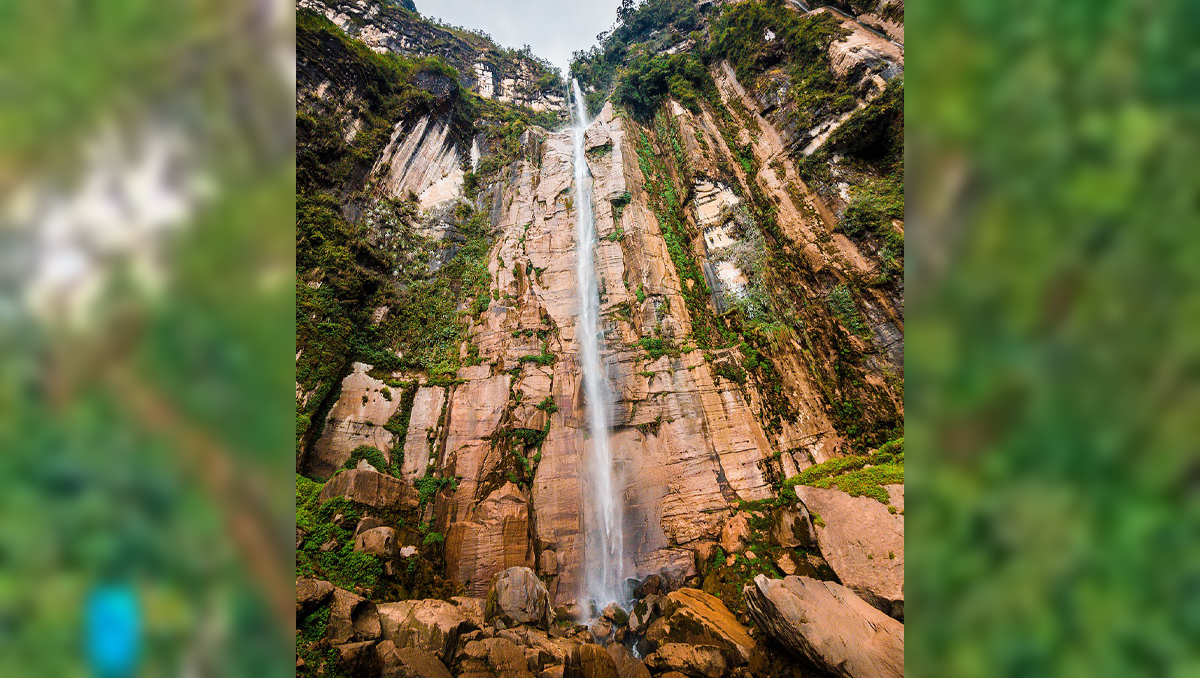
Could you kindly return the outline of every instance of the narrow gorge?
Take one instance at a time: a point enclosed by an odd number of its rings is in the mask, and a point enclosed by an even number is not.
[[[484,34],[431,21],[409,0],[300,0],[297,4],[297,674],[330,676],[897,676],[903,674],[904,565],[903,412],[903,4],[886,0],[813,7],[783,1],[657,0],[625,4],[597,47],[576,53],[568,77],[530,52],[501,48]]]

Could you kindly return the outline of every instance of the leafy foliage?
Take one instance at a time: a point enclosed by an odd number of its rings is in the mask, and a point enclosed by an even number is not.
[[[296,36],[298,52],[321,55],[325,63],[332,62],[349,72],[356,85],[357,111],[361,124],[358,134],[348,142],[345,138],[344,122],[334,106],[319,102],[297,108],[296,135],[297,188],[301,193],[324,188],[339,188],[354,180],[359,180],[378,156],[387,142],[393,123],[415,113],[429,110],[434,103],[433,95],[414,84],[419,73],[437,74],[457,80],[457,72],[438,57],[415,59],[389,52],[377,53],[360,41],[350,39],[341,29],[323,16],[305,8],[297,12]]]
[[[613,100],[627,109],[638,119],[648,122],[668,96],[676,100],[694,113],[700,113],[700,101],[716,96],[716,87],[707,69],[702,62],[689,52],[669,55],[639,55],[622,71],[613,95]]]
[[[344,517],[343,524],[353,525],[360,518],[359,509],[343,498],[334,498],[323,503],[319,501],[320,484],[298,475],[296,479],[296,512],[297,528],[306,535],[297,552],[297,575],[324,579],[341,588],[352,590],[357,586],[373,588],[382,576],[382,563],[374,556],[354,550],[353,532],[331,523],[335,514],[341,513]],[[334,542],[337,548],[322,551],[322,546]]]
[[[887,172],[892,172],[902,167],[904,146],[904,81],[901,76],[889,81],[883,92],[864,107],[857,110],[831,134],[827,142],[829,148],[836,152],[874,161]],[[892,178],[898,183],[902,183],[902,176],[896,175]]]
[[[578,51],[573,54],[570,72],[585,90],[595,88],[595,93],[588,96],[588,111],[596,111],[608,92],[622,64],[646,57],[682,41],[685,35],[699,26],[700,16],[693,0],[647,0],[635,6],[633,0],[624,0],[618,11],[618,22],[614,30],[598,35],[599,44],[587,51]],[[654,32],[658,32],[658,39],[651,39]]]
[[[394,435],[394,444],[392,453],[393,463],[398,464],[397,457],[402,461],[405,441],[409,426],[414,398],[419,388],[419,383],[415,381],[405,385],[398,408],[396,410],[385,424],[384,428]],[[393,474],[399,476],[398,472]]]
[[[353,450],[349,458],[343,465],[343,469],[350,469],[355,468],[360,460],[365,460],[379,472],[388,474],[399,477],[399,467],[396,463],[389,464],[382,453],[376,446],[360,445]]]
[[[460,365],[459,349],[466,337],[469,315],[458,310],[469,298],[477,299],[487,295],[491,279],[487,266],[487,255],[492,241],[487,233],[486,214],[475,214],[465,205],[459,216],[467,216],[460,229],[464,241],[458,245],[454,256],[429,279],[418,280],[401,290],[392,289],[384,301],[391,308],[388,316],[379,326],[366,329],[364,333],[377,348],[372,360],[363,360],[388,369],[418,369],[430,374],[452,374]]]

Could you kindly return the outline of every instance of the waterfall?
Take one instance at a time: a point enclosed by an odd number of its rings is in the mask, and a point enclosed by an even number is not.
[[[577,221],[577,273],[580,302],[576,329],[585,391],[588,426],[586,461],[582,475],[583,493],[583,516],[586,548],[584,563],[585,570],[583,599],[592,599],[599,610],[611,602],[623,603],[623,529],[610,446],[610,420],[612,409],[612,398],[600,354],[599,295],[595,266],[596,230],[593,211],[591,178],[585,155],[585,135],[588,125],[586,105],[577,81],[572,80],[577,125],[574,130],[574,204]]]

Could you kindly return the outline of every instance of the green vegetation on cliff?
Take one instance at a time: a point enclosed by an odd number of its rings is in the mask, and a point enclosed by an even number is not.
[[[728,5],[711,27],[712,40],[707,54],[710,61],[729,60],[741,84],[752,88],[760,74],[770,67],[781,66],[790,78],[787,96],[799,117],[798,124],[803,127],[811,126],[816,120],[854,109],[855,100],[851,81],[838,77],[832,72],[828,51],[830,44],[847,33],[834,14],[826,12],[812,16],[804,16],[790,8],[783,0],[753,1]],[[775,39],[768,43],[763,37],[768,29],[776,35]]]
[[[418,75],[440,76],[453,82],[457,93],[457,72],[440,58],[413,59],[392,53],[377,53],[360,41],[349,38],[341,29],[324,17],[306,9],[297,11],[297,51],[307,61],[319,62],[324,69],[337,70],[338,77],[353,83],[357,100],[353,106],[361,125],[356,135],[347,141],[345,131],[348,120],[343,119],[336,102],[318,102],[297,108],[296,129],[297,190],[301,193],[319,189],[344,189],[364,176],[386,145],[394,123],[418,112],[430,111],[437,101],[431,92],[417,85]],[[463,100],[459,96],[454,103],[461,106]]]
[[[340,381],[355,360],[370,364],[383,374],[402,369],[422,371],[433,381],[449,379],[461,364],[460,351],[468,324],[463,309],[473,299],[466,313],[479,314],[487,309],[489,278],[486,257],[491,244],[486,215],[463,203],[445,220],[454,235],[437,242],[414,230],[422,216],[415,200],[382,198],[366,177],[398,123],[428,115],[444,116],[452,136],[465,145],[480,130],[485,135],[478,172],[468,172],[465,180],[468,197],[517,159],[523,148],[519,138],[532,125],[557,126],[558,117],[484,99],[458,87],[458,73],[439,58],[417,59],[374,52],[320,15],[302,9],[298,14],[297,36],[301,65],[331,86],[355,93],[349,104],[338,97],[303,100],[297,111],[297,346],[300,352],[295,373],[303,399],[296,416],[299,444],[311,444],[338,394]],[[351,118],[358,121],[358,133],[346,137]]]
[[[796,485],[806,485],[825,489],[835,487],[853,496],[868,496],[889,505],[890,499],[884,485],[904,483],[904,442],[902,438],[887,443],[870,455],[855,455],[837,458],[813,466],[784,482],[781,495],[794,501],[796,497],[794,489]]]
[[[646,66],[658,52],[673,46],[684,40],[685,36],[700,26],[701,20],[694,0],[646,0],[635,7],[632,0],[624,0],[618,11],[618,22],[614,30],[599,35],[600,44],[586,51],[577,51],[573,55],[570,71],[585,92],[589,111],[596,112],[607,97],[620,70],[631,63]]]

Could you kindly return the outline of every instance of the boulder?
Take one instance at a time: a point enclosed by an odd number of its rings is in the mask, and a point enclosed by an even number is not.
[[[446,659],[460,635],[478,628],[454,603],[440,600],[412,600],[379,604],[378,609],[383,637],[391,641],[398,647],[411,647],[434,654],[440,659]]]
[[[338,645],[334,647],[337,653],[337,665],[340,672],[350,676],[379,676],[381,665],[379,657],[375,652],[375,641],[365,641]]]
[[[577,666],[580,642],[574,639],[552,637],[549,633],[533,627],[522,625],[518,625],[512,628],[496,632],[493,637],[508,639],[524,651],[529,669],[535,673],[556,666],[563,667],[569,664]]]
[[[303,618],[325,604],[336,589],[333,585],[325,581],[308,578],[301,578],[296,580],[296,611],[298,619]]]
[[[628,622],[630,630],[639,635],[643,635],[651,622],[660,614],[662,601],[666,599],[661,595],[648,595],[635,603],[630,613]]]
[[[358,641],[376,640],[380,637],[381,631],[379,615],[376,605],[363,597],[342,589],[334,589],[332,596],[333,600],[325,637],[337,645]]]
[[[704,645],[716,647],[725,654],[725,663],[731,667],[749,664],[756,666],[761,662],[761,653],[755,640],[751,638],[747,630],[718,598],[697,589],[684,588],[670,593],[663,604],[664,614],[668,628],[658,643],[683,643],[691,645]]]
[[[383,668],[379,675],[383,678],[452,678],[452,674],[438,658],[431,653],[410,647],[397,647],[391,640],[385,640],[376,645],[376,653]]]
[[[589,626],[589,629],[593,637],[596,642],[604,642],[612,635],[613,629],[613,624],[607,619],[602,618],[594,620]]]
[[[848,678],[901,678],[904,674],[903,625],[865,602],[848,588],[835,583],[794,576],[779,580],[760,575],[743,589],[747,605],[757,625],[783,646],[831,674]]]
[[[636,658],[624,644],[614,643],[605,648],[615,664],[617,675],[623,678],[650,678],[650,673],[644,663]]]
[[[355,538],[354,550],[389,559],[395,557],[398,552],[396,534],[396,530],[390,527],[376,527],[360,532]]]
[[[628,615],[623,608],[614,602],[607,605],[602,612],[602,616],[606,619],[610,621],[616,626],[624,626],[628,621]]]
[[[455,596],[450,599],[458,608],[461,613],[473,624],[477,627],[483,627],[485,620],[485,612],[486,600],[482,598],[478,598],[462,596]]]
[[[683,643],[666,643],[658,648],[654,653],[646,657],[645,663],[657,673],[676,671],[692,678],[722,678],[726,673],[727,667],[724,654],[720,648],[708,645],[694,645]]]
[[[553,617],[549,594],[545,586],[533,571],[526,567],[511,567],[496,575],[489,590],[485,612],[485,619],[490,620],[496,616],[507,622],[535,624],[544,630],[548,629]]]
[[[816,523],[816,535],[821,554],[841,582],[864,600],[898,620],[904,621],[904,519],[902,515],[889,513],[887,506],[870,497],[855,497],[836,489],[823,489],[796,485],[797,496],[809,511],[821,517]],[[886,487],[894,502],[903,502],[903,485],[894,485]]]
[[[750,540],[751,531],[747,514],[739,512],[727,521],[721,529],[720,547],[728,554],[739,553],[745,549]]]
[[[340,496],[354,502],[378,509],[396,509],[415,508],[419,505],[419,497],[416,491],[401,479],[370,470],[351,469],[341,472],[326,482],[319,495],[321,503]]]
[[[534,678],[534,673],[529,670],[528,663],[524,652],[517,644],[506,638],[483,638],[467,642],[456,658],[453,675],[464,678]]]
[[[663,578],[656,574],[651,574],[634,589],[634,597],[639,600],[651,595],[661,593],[663,588]]]
[[[585,644],[579,647],[579,662],[580,678],[622,678],[623,674],[619,673],[615,660],[604,647],[594,644]]]

